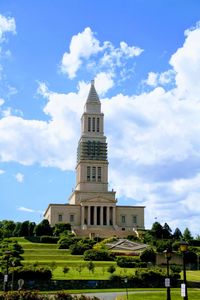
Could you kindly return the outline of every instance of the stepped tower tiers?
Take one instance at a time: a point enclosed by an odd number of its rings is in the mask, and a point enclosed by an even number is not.
[[[85,105],[84,112],[81,119],[81,135],[78,146],[77,153],[76,180],[76,186],[74,191],[69,199],[69,204],[80,204],[83,200],[89,196],[88,193],[90,194],[90,197],[95,197],[100,196],[116,202],[115,197],[115,191],[108,191],[108,170],[107,147],[106,137],[104,135],[104,116],[101,110],[101,104],[94,85],[94,80],[92,80],[90,89],[88,97]]]
[[[104,115],[101,111],[101,104],[92,79],[89,93],[85,105],[83,114],[81,118],[81,134],[77,150],[76,181],[75,189],[69,198],[69,204],[49,204],[44,216],[52,226],[58,223],[70,223],[75,234],[79,236],[94,236],[107,237],[114,236],[123,237],[129,235],[135,235],[138,228],[144,228],[144,206],[116,206],[117,201],[115,197],[115,191],[108,191],[108,169],[107,146],[106,137],[104,134]]]

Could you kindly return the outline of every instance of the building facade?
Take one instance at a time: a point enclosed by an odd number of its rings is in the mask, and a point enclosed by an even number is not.
[[[101,104],[93,82],[95,81],[91,81],[91,85],[88,97],[84,108],[84,112],[81,119],[81,136],[78,145],[77,154],[76,177],[76,186],[69,199],[69,203],[65,204],[49,204],[44,216],[52,226],[58,223],[70,223],[74,232],[79,236],[96,236],[107,237],[115,235],[121,237],[131,234],[136,234],[138,228],[144,229],[144,206],[117,206],[116,191],[108,191],[108,169],[107,146],[106,137],[104,134],[104,115],[101,111]]]

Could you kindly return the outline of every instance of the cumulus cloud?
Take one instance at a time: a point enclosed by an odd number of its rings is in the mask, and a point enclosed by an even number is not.
[[[69,52],[65,52],[62,58],[61,65],[61,71],[65,74],[71,79],[75,78],[79,69],[80,69],[84,62],[87,69],[92,70],[96,73],[103,72],[106,68],[106,72],[110,74],[111,77],[114,77],[116,69],[117,68],[125,66],[128,59],[138,56],[143,52],[143,49],[134,46],[130,46],[124,41],[120,42],[120,47],[116,48],[113,45],[110,41],[104,41],[100,46],[100,41],[95,37],[95,33],[88,27],[83,31],[72,37],[69,49]]]
[[[63,73],[67,73],[69,77],[71,79],[75,77],[77,71],[80,67],[82,63],[82,59],[86,59],[90,57],[92,55],[102,50],[102,49],[99,44],[99,41],[95,38],[94,34],[88,26],[84,31],[73,36],[71,40],[70,47],[70,51],[64,53],[61,64],[61,69]]]
[[[140,94],[128,96],[121,93],[109,98],[105,98],[105,93],[115,85],[114,79],[116,75],[111,67],[113,61],[118,61],[118,65],[123,67],[123,61],[120,57],[122,52],[129,56],[135,56],[137,51],[124,44],[120,46],[113,57],[109,51],[112,47],[109,41],[101,46],[99,42],[95,42],[95,53],[88,50],[87,55],[82,48],[78,48],[76,58],[89,60],[92,55],[99,52],[109,63],[108,70],[98,72],[95,79],[95,85],[98,93],[102,95],[102,109],[105,115],[105,133],[108,138],[109,170],[110,187],[116,189],[120,203],[146,205],[146,224],[147,228],[157,217],[158,222],[164,220],[174,227],[189,226],[196,233],[199,214],[197,207],[199,194],[200,144],[200,124],[199,119],[200,111],[199,86],[197,82],[200,75],[200,31],[197,27],[187,31],[184,44],[170,58],[171,69],[161,73],[151,72],[146,82],[152,87],[152,91],[145,91]],[[47,121],[26,120],[22,117],[10,115],[0,119],[0,161],[15,161],[28,165],[38,163],[44,166],[53,166],[65,170],[73,170],[75,166],[75,156],[80,130],[80,118],[88,93],[90,84],[82,81],[77,84],[77,91],[64,94],[54,92],[49,89],[45,83],[39,83],[38,93],[47,100],[43,110],[44,114],[49,117]],[[91,39],[95,38],[88,28],[87,33]],[[172,88],[165,89],[165,84],[172,83]],[[80,33],[73,43],[81,41]],[[92,42],[88,37],[88,44],[91,46]],[[70,74],[76,74],[79,67]],[[73,46],[69,53],[73,53]],[[107,58],[104,55],[107,50]]]
[[[9,32],[14,33],[16,33],[16,28],[15,19],[13,18],[9,18],[11,17],[6,18],[6,17],[0,14],[0,42],[2,42],[3,41],[5,37],[5,33]]]
[[[15,179],[16,177],[17,182],[22,183],[23,183],[24,179],[24,174],[18,172],[18,173],[15,174]]]

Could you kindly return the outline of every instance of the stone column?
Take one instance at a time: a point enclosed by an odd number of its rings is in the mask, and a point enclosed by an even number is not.
[[[84,217],[85,207],[83,206],[81,206],[81,226],[85,225],[84,224]]]
[[[97,223],[97,206],[94,206],[94,224],[96,227]]]
[[[113,226],[117,225],[116,224],[116,207],[113,207],[113,213],[112,218]]]
[[[88,206],[88,213],[87,220],[88,226],[91,225],[91,218],[90,214],[91,206]]]
[[[103,226],[103,206],[100,206],[100,225]]]
[[[110,224],[109,220],[110,214],[110,208],[108,205],[106,208],[106,225],[109,226]]]

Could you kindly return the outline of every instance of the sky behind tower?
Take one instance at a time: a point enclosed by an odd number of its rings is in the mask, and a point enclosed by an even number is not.
[[[75,183],[76,150],[80,132],[80,119],[89,90],[91,79],[95,79],[95,86],[100,98],[105,118],[105,132],[108,144],[109,172],[109,189],[115,189],[119,205],[145,205],[145,224],[148,229],[156,219],[163,225],[166,221],[174,231],[177,226],[182,230],[188,226],[194,235],[200,234],[199,226],[200,210],[199,202],[200,194],[200,55],[200,2],[196,0],[111,0],[107,1],[75,0],[71,1],[59,0],[0,0],[0,204],[0,220],[9,219],[16,221],[41,221],[43,214],[49,203],[66,203]]]

